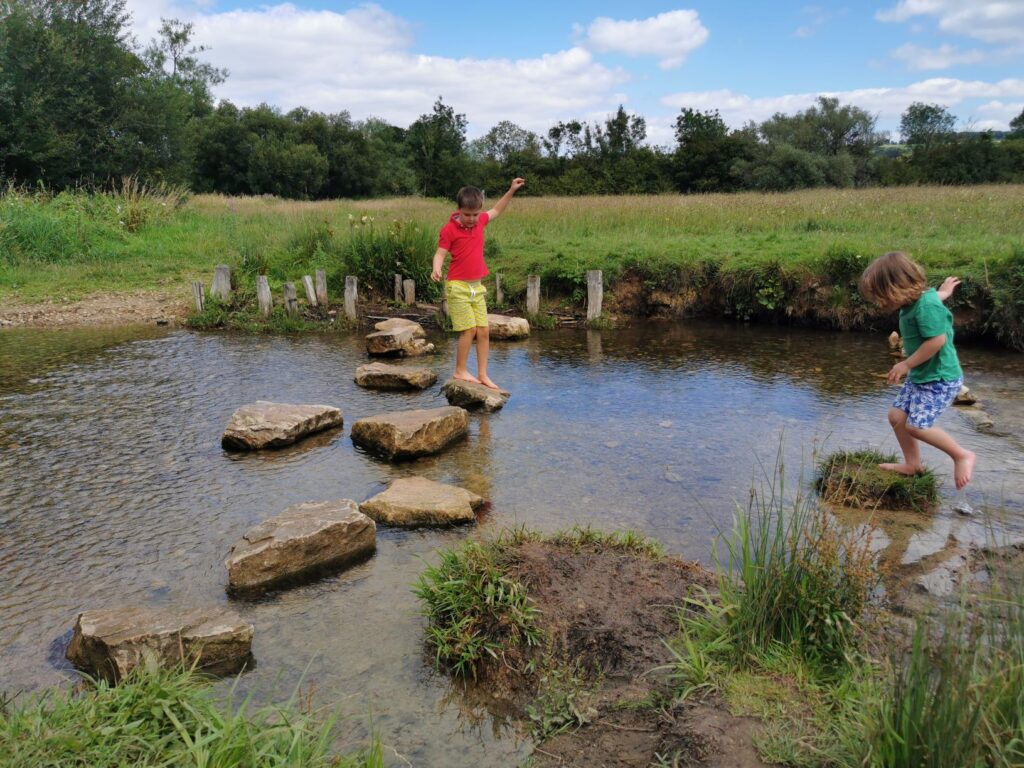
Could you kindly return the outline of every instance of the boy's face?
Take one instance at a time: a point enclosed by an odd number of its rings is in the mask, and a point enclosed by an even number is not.
[[[471,209],[463,208],[458,208],[458,220],[460,225],[466,228],[471,228],[476,225],[479,217],[482,212],[482,208]]]

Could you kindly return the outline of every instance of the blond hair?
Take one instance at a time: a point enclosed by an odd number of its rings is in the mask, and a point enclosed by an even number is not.
[[[860,277],[859,284],[859,292],[867,299],[886,307],[900,307],[910,304],[919,299],[927,286],[925,271],[905,253],[898,251],[887,253],[871,262]]]

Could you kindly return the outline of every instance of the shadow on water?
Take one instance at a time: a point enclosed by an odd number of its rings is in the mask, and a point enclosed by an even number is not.
[[[578,524],[631,529],[662,539],[668,550],[707,562],[715,531],[726,529],[760,473],[758,459],[772,459],[784,432],[786,467],[810,479],[812,450],[870,445],[896,449],[884,417],[895,391],[877,377],[892,365],[884,337],[759,327],[692,324],[643,326],[615,331],[561,330],[536,334],[526,341],[493,345],[491,374],[514,395],[500,413],[472,416],[469,437],[436,456],[391,465],[352,445],[351,422],[384,411],[444,405],[437,392],[383,393],[359,389],[351,378],[366,357],[360,336],[265,337],[140,330],[0,331],[0,619],[0,690],[30,689],[63,682],[66,672],[55,667],[51,641],[66,634],[79,610],[137,604],[156,606],[231,605],[256,626],[254,652],[260,665],[241,679],[240,693],[289,694],[299,683],[315,686],[319,702],[339,707],[356,740],[366,733],[368,711],[387,743],[419,765],[504,765],[521,763],[531,745],[512,734],[508,723],[462,695],[434,670],[422,644],[424,622],[410,587],[440,548],[518,524],[548,532]],[[345,498],[363,501],[397,478],[414,474],[467,487],[491,502],[474,528],[379,530],[376,555],[344,572],[254,600],[235,601],[226,596],[224,558],[234,542],[251,526],[300,501]],[[943,416],[943,426],[980,456],[978,474],[966,494],[974,508],[999,507],[1018,529],[1024,504],[1022,358],[996,350],[967,348],[962,354],[969,381],[1006,435],[983,434],[955,411]],[[338,405],[346,425],[277,452],[239,455],[220,448],[222,430],[236,407],[258,399]],[[888,540],[883,558],[902,562],[912,553],[940,557],[951,537],[962,542],[976,533],[949,508],[959,496],[947,481],[938,511],[913,520],[878,520]],[[439,355],[416,360],[445,374],[452,368],[453,340],[438,336]],[[945,457],[932,451],[925,456],[942,477],[951,470]]]

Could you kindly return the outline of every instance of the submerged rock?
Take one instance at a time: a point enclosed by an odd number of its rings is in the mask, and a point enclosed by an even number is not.
[[[970,561],[966,553],[958,551],[932,569],[918,577],[915,581],[915,586],[921,591],[935,597],[946,597],[952,594],[965,576],[970,574]]]
[[[973,424],[977,429],[984,430],[988,430],[994,428],[994,422],[987,412],[975,406],[967,406],[959,409],[959,412]]]
[[[376,324],[377,331],[366,336],[367,351],[372,356],[417,356],[434,352],[434,345],[425,341],[426,333],[422,326],[417,323],[399,318],[394,318]]]
[[[232,674],[241,670],[251,659],[253,625],[232,611],[219,608],[201,608],[177,611],[161,609],[131,607],[88,611],[78,616],[66,657],[76,667],[115,683],[143,664],[152,662],[166,669],[184,662],[186,666],[196,663],[200,669],[211,674]]]
[[[494,412],[503,408],[510,398],[510,393],[503,390],[495,390],[483,385],[451,378],[444,384],[441,391],[447,399],[450,405],[462,407],[471,410],[481,409],[487,412]]]
[[[488,314],[489,338],[499,340],[508,340],[525,338],[530,335],[530,326],[527,319],[496,314]]]
[[[222,437],[222,446],[227,449],[242,450],[255,450],[281,447],[294,443],[305,436],[343,424],[343,414],[339,408],[326,405],[299,405],[257,401],[256,403],[244,406],[234,412]]]
[[[365,388],[389,390],[421,390],[433,385],[437,379],[437,374],[431,369],[392,365],[376,362],[361,366],[357,369],[354,380],[357,385]]]
[[[287,508],[281,514],[250,529],[234,545],[225,563],[228,570],[228,589],[234,591],[265,589],[285,583],[293,583],[337,569],[371,554],[375,549],[375,523],[360,512],[355,502],[350,500],[300,503]]]
[[[360,511],[382,524],[397,526],[438,525],[473,522],[475,518],[474,511],[485,503],[483,498],[463,488],[436,482],[422,477],[415,476],[396,480],[385,491],[360,504]]]
[[[449,407],[386,413],[358,420],[353,424],[351,436],[354,443],[391,459],[411,458],[438,452],[468,433],[468,412],[460,407]]]

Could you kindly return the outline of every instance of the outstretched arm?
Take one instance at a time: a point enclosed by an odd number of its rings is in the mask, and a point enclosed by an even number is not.
[[[514,195],[525,183],[525,179],[517,177],[512,182],[509,189],[488,213],[489,221],[497,218],[505,209]]]
[[[961,283],[960,279],[954,276],[951,276],[946,278],[937,290],[937,293],[941,301],[946,302]]]

